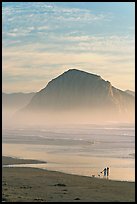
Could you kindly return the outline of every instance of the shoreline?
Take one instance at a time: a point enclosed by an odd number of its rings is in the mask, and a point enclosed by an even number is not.
[[[20,202],[24,202],[28,201],[37,202],[39,201],[44,202],[69,202],[67,201],[74,202],[84,201],[91,202],[101,202],[126,201],[131,202],[135,201],[135,182],[121,181],[117,181],[97,178],[68,174],[56,171],[51,171],[42,169],[26,167],[22,167],[18,168],[19,167],[10,168],[2,167],[2,195],[3,201]],[[10,162],[15,160],[20,163],[25,161],[15,158],[9,158]],[[29,161],[36,162],[38,160],[26,160],[27,163]],[[2,156],[3,161],[4,163],[4,159],[8,160]]]
[[[2,156],[2,165],[7,165],[22,164],[35,164],[48,163],[46,161],[36,160],[29,159],[25,159],[14,157],[6,156]]]
[[[23,167],[27,168],[27,167],[31,168],[35,168],[45,170],[54,171],[68,174],[73,175],[84,176],[88,177],[92,177],[92,175],[96,178],[103,179],[104,178],[103,174],[98,173],[97,172],[94,166],[95,165],[99,163],[97,162],[102,162],[99,157],[92,157],[88,158],[92,161],[90,161],[91,166],[87,167],[89,168],[86,167],[87,170],[83,169],[84,170],[83,172],[81,171],[82,169],[76,166],[75,167],[73,166],[74,162],[73,158],[72,161],[72,166],[70,166],[70,162],[64,166],[59,166],[58,162],[60,161],[51,158],[51,161],[49,161],[49,155],[46,156],[48,156],[48,160],[47,161],[45,156],[43,161],[40,157],[34,158],[34,155],[31,157],[22,157],[19,156],[3,155],[4,161],[2,158],[2,163],[3,167],[8,168],[12,168],[16,167],[20,168]],[[120,176],[122,172],[122,169],[120,169],[118,173],[120,175],[116,175],[116,172],[114,172],[114,168],[112,169],[111,167],[111,173],[109,177],[109,180],[116,181],[120,181],[135,182],[135,179],[129,179],[129,174],[127,178],[124,170],[123,174],[124,172],[123,177]],[[118,164],[117,161],[114,160],[116,166]],[[130,170],[127,171],[130,173]],[[109,159],[111,158],[106,158]],[[90,172],[89,170],[90,168]]]

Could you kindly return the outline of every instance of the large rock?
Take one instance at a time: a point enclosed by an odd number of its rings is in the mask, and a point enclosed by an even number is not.
[[[32,98],[29,104],[23,109],[20,111],[24,114],[25,112],[35,114],[41,113],[44,117],[45,114],[49,118],[56,114],[57,118],[61,117],[67,114],[72,119],[77,116],[79,118],[87,119],[89,118],[93,120],[98,120],[103,119],[107,120],[127,119],[134,118],[134,109],[135,99],[132,95],[114,87],[113,87],[109,81],[106,81],[97,75],[74,69],[70,69],[48,83],[48,85],[43,89],[35,94]]]

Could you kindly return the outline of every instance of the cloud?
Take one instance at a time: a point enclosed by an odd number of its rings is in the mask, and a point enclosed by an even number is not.
[[[21,2],[15,3],[13,2],[5,4],[2,9],[3,33],[2,32],[3,54],[3,88],[6,90],[23,89],[19,91],[27,90],[27,86],[29,91],[36,91],[47,84],[48,81],[57,76],[68,69],[73,67],[98,74],[110,81],[119,87],[124,87],[127,82],[127,88],[133,87],[132,81],[134,74],[135,42],[133,33],[134,29],[129,27],[130,33],[119,32],[119,30],[114,31],[112,20],[115,17],[108,12],[104,13],[88,9],[63,7],[61,3],[33,2]],[[26,86],[24,89],[23,82]]]
[[[39,26],[37,29],[38,31],[41,30],[39,31],[48,30],[50,29],[49,26]]]
[[[97,52],[105,52],[110,53],[110,52],[124,53],[134,53],[135,44],[134,37],[128,36],[115,35],[105,36],[101,35],[97,36],[93,35],[89,36],[90,35],[74,35],[76,36],[71,35],[67,34],[69,35],[51,36],[51,37],[53,41],[65,42],[65,45],[69,45],[68,46],[67,50],[76,51]],[[74,44],[69,44],[72,43]]]
[[[7,32],[7,36],[12,37],[10,38],[17,36],[28,36],[29,31],[30,32],[37,33],[37,38],[40,30],[41,31],[50,30],[54,31],[57,29],[61,29],[62,31],[66,29],[66,22],[68,27],[68,28],[77,26],[80,27],[85,24],[100,21],[102,21],[108,18],[107,14],[96,14],[87,9],[67,8],[62,7],[61,4],[55,4],[49,5],[45,2],[37,3],[33,2],[29,3],[21,2],[17,4],[12,3],[7,4],[7,6],[3,7],[2,10],[3,30]],[[30,28],[34,28],[32,29],[30,31]],[[79,24],[75,24],[78,23],[79,21]]]
[[[7,35],[12,37],[16,37],[17,35],[18,34],[14,33],[9,32],[8,34],[7,32]]]
[[[128,55],[128,53],[124,55],[119,54],[119,55],[94,52],[78,52],[80,53],[74,52],[54,51],[39,51],[39,46],[41,49],[41,45],[37,44],[34,45],[23,46],[19,47],[3,48],[3,88],[9,86],[9,89],[16,84],[20,84],[19,80],[26,84],[26,80],[29,88],[33,83],[33,91],[36,91],[42,87],[44,87],[49,81],[68,69],[73,67],[97,74],[101,75],[103,78],[111,81],[113,85],[115,85],[120,88],[120,87],[124,87],[126,77],[126,83],[129,83],[128,87],[132,87],[133,83],[127,81],[132,80],[134,72],[134,55]],[[36,87],[36,82],[39,81],[39,85]],[[113,41],[114,37],[110,39]],[[121,44],[117,49],[120,48]],[[8,79],[10,81],[7,83]],[[121,76],[121,80],[119,79]],[[22,85],[22,89],[24,88]]]

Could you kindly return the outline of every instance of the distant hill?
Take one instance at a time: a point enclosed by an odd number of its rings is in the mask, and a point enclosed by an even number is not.
[[[133,96],[135,96],[135,92],[130,90],[126,90],[125,92]]]
[[[15,111],[20,109],[27,105],[30,102],[31,98],[36,94],[34,93],[12,93],[8,94],[6,93],[2,93],[2,105],[3,109],[7,109],[7,110],[9,109]]]
[[[70,69],[48,83],[48,85],[40,91],[34,95],[29,103],[26,107],[22,109],[21,113],[31,113],[40,112],[50,118],[51,113],[56,114],[61,117],[60,113],[69,113],[69,116],[73,118],[73,113],[75,116],[79,114],[79,117],[84,118],[90,117],[93,119],[102,117],[103,118],[111,120],[115,120],[120,117],[129,117],[134,115],[134,103],[135,105],[134,97],[130,94],[112,86],[110,82],[103,79],[98,75],[93,74],[85,72],[80,70],[74,69]]]

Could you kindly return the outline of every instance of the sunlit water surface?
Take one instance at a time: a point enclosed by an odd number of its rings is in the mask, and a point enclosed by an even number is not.
[[[4,156],[8,156],[20,158],[31,159],[35,159],[40,160],[48,162],[44,164],[34,164],[14,165],[17,166],[25,166],[42,168],[50,170],[80,175],[90,176],[94,175],[97,177],[103,178],[103,176],[100,172],[106,167],[110,167],[110,172],[109,179],[118,180],[135,181],[135,129],[133,124],[118,124],[96,125],[74,125],[54,126],[15,128],[3,128],[2,151]]]

